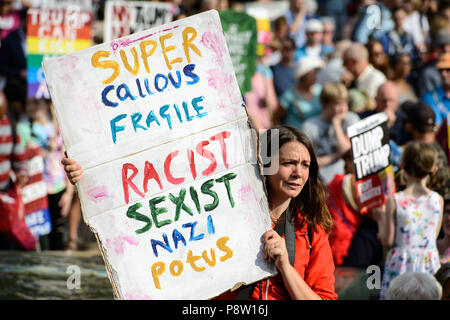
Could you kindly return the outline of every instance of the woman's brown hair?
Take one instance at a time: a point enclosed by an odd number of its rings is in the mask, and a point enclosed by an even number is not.
[[[277,126],[266,131],[268,145],[266,150],[271,150],[272,139],[279,139],[279,149],[286,143],[296,141],[304,145],[308,150],[311,159],[309,171],[309,177],[307,182],[298,196],[293,199],[290,203],[290,208],[292,204],[298,209],[302,216],[313,230],[317,231],[317,225],[321,225],[328,235],[331,231],[333,222],[326,203],[326,193],[319,174],[319,168],[315,151],[312,143],[307,136],[295,128],[288,126]],[[270,184],[267,183],[268,196],[270,201]],[[296,214],[293,218],[297,219]],[[269,155],[272,157],[276,155]],[[265,165],[269,166],[270,164]]]

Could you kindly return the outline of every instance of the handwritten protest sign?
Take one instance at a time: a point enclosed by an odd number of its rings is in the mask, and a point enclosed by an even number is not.
[[[172,4],[168,3],[135,1],[107,1],[105,5],[104,40],[106,42],[131,34],[167,23],[172,21]]]
[[[384,204],[387,197],[395,192],[394,172],[390,160],[389,132],[387,126],[387,113],[378,113],[356,123],[348,128],[347,132],[351,142],[352,157],[356,180],[356,189],[358,202],[363,213],[380,206]]]
[[[43,8],[29,8],[27,16],[27,68],[28,96],[32,98],[50,98],[49,93],[45,83],[44,75],[41,66],[42,61],[47,57],[56,56],[73,52],[90,47],[92,44],[91,38],[92,12],[82,8],[77,5],[62,8],[62,3],[56,2],[56,3],[45,1]],[[64,4],[75,3],[66,1]]]
[[[256,159],[256,147],[236,80],[217,11],[209,11],[194,16],[61,57],[46,60],[43,64],[48,85],[69,157],[74,157],[84,168],[84,177],[77,185],[85,220],[97,236],[116,298],[124,299],[200,299],[211,298],[231,288],[238,283],[250,283],[271,275],[276,270],[263,259],[261,236],[271,226],[267,202]]]
[[[52,226],[48,207],[47,190],[47,186],[44,180],[44,163],[39,146],[35,145],[30,145],[26,150],[28,159],[27,166],[29,176],[29,180],[22,189],[22,193],[25,215],[25,221],[31,232],[37,237],[48,234],[52,231]]]
[[[239,12],[231,10],[220,11],[220,17],[226,39],[227,44],[231,57],[238,84],[242,94],[249,92],[252,88],[251,79],[256,70],[257,56],[257,30],[256,19],[244,12]]]

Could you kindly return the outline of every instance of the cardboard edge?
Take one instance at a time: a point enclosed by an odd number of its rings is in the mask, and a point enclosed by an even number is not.
[[[115,282],[119,282],[115,280],[118,279],[117,274],[117,273],[109,262],[108,258],[107,257],[107,251],[104,247],[97,231],[94,227],[87,223],[86,223],[95,236],[102,258],[105,264],[106,271],[113,290],[114,299],[117,300],[123,300],[121,296],[120,297],[119,285]]]

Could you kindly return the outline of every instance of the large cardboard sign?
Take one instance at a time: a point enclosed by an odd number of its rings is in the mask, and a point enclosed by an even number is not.
[[[377,113],[356,123],[348,128],[347,132],[351,142],[352,157],[356,181],[356,187],[357,197],[362,213],[365,213],[374,208],[382,206],[385,202],[387,197],[395,193],[394,171],[390,162],[390,156],[389,133],[387,125],[387,113]]]
[[[110,1],[106,1],[105,8],[104,31],[104,41],[107,42],[131,34],[167,23],[172,21],[172,4],[168,3],[136,1]]]
[[[92,11],[89,11],[79,6],[77,1],[51,2],[46,1],[44,8],[29,8],[27,15],[27,68],[28,96],[32,98],[50,98],[41,65],[44,58],[56,56],[73,52],[87,48],[92,45],[91,37],[92,17],[93,19]],[[66,5],[73,2],[73,6],[67,6],[62,10],[62,4]]]
[[[48,84],[68,155],[77,159],[84,168],[84,177],[77,185],[85,220],[97,236],[116,297],[122,299],[205,299],[214,297],[240,283],[251,283],[274,273],[275,269],[263,259],[261,236],[271,225],[267,201],[256,158],[257,150],[236,80],[217,11],[210,11],[61,57],[46,60],[43,64]]]

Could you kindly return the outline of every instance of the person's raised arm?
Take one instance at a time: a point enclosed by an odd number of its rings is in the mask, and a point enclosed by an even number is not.
[[[317,158],[318,163],[319,167],[323,167],[328,165],[338,160],[341,156],[341,154],[337,152],[335,153],[334,153],[322,156]]]
[[[345,154],[351,148],[351,144],[350,140],[343,130],[343,128],[342,124],[345,119],[346,115],[346,113],[339,113],[334,116],[331,120],[335,133],[337,145],[337,152],[341,155]]]
[[[378,237],[382,245],[387,246],[388,248],[392,247],[394,243],[395,233],[395,221],[396,207],[394,197],[390,196],[386,201],[386,207],[385,211],[383,215],[379,221],[379,230]]]
[[[292,24],[289,28],[289,32],[291,35],[295,35],[299,30],[302,24],[303,24],[307,14],[307,10],[306,6],[301,7],[298,12],[294,13],[295,18]]]

